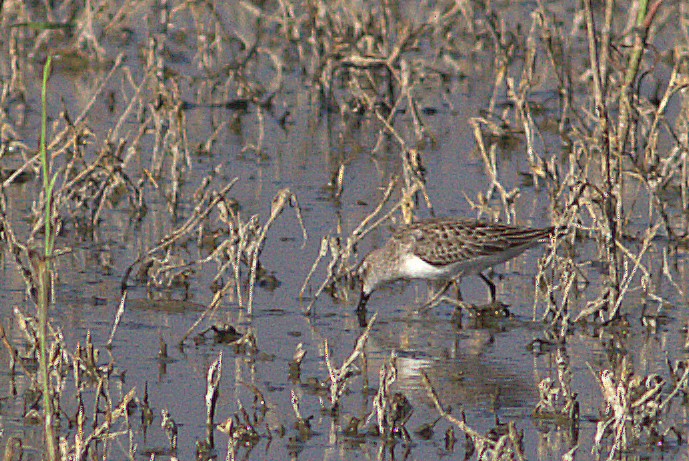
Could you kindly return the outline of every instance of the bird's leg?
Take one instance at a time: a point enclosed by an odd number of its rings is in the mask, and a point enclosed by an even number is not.
[[[357,311],[365,311],[367,302],[370,296],[370,294],[365,294],[362,289],[359,301],[357,305]]]
[[[456,289],[456,297],[458,302],[463,302],[463,297],[461,292],[460,279],[454,279],[453,282]]]
[[[482,280],[486,283],[490,291],[491,303],[493,305],[496,301],[496,288],[494,283],[483,274],[483,273],[479,272],[478,274]]]
[[[365,328],[368,326],[367,317],[367,311],[365,307],[361,308],[363,309],[357,309],[356,313],[358,321],[360,328]]]
[[[365,293],[362,285],[362,291],[361,289],[360,298],[356,309],[357,317],[360,325],[363,329],[367,324],[366,320],[367,312],[366,305],[370,295]]]

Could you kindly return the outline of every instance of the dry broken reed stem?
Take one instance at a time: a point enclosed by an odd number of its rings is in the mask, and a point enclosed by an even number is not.
[[[156,246],[150,249],[143,255],[138,258],[125,270],[121,283],[122,292],[127,289],[129,277],[133,268],[150,258],[156,253],[167,249],[196,229],[201,222],[213,211],[217,204],[224,200],[227,194],[240,178],[235,178],[211,198],[211,194],[205,194],[202,200],[195,206],[193,214],[180,226],[167,235],[161,238]]]
[[[296,394],[294,390],[291,390],[291,402],[293,411],[296,419],[296,423],[299,434],[300,439],[303,440],[308,439],[311,435],[311,430],[310,426],[309,419],[305,419],[302,415],[299,407],[300,401],[300,397]]]
[[[386,132],[392,135],[400,145],[401,150],[400,155],[403,167],[403,177],[404,181],[403,198],[400,202],[401,209],[405,223],[409,224],[413,221],[414,201],[418,192],[421,192],[429,210],[433,215],[433,207],[429,196],[426,187],[420,153],[415,149],[409,148],[403,137],[398,132],[391,124],[391,119],[395,111],[391,112],[390,119],[386,120],[376,108],[375,112],[376,116],[383,124]],[[410,104],[414,103],[410,100]]]
[[[82,111],[73,122],[72,126],[79,126],[84,122],[93,105],[101,95],[110,79],[114,73],[120,66],[124,57],[124,53],[120,53],[116,58],[112,67],[109,73],[102,81]],[[65,151],[71,143],[66,139],[70,133],[72,127],[68,126],[61,131],[53,135],[52,139],[46,149],[53,154],[50,155],[53,159],[65,152]],[[39,160],[40,154],[36,154],[27,161],[10,175],[2,184],[2,188],[6,188],[16,180],[18,176],[31,167],[36,165]]]
[[[596,115],[600,123],[601,142],[598,144],[602,151],[603,177],[605,181],[605,195],[603,208],[605,244],[607,250],[606,259],[609,267],[608,304],[615,307],[613,311],[616,316],[620,302],[620,259],[616,251],[618,238],[621,234],[624,216],[622,215],[623,193],[623,156],[630,127],[629,118],[630,110],[629,87],[638,72],[638,66],[643,48],[643,40],[636,40],[637,46],[632,53],[619,97],[620,110],[617,131],[613,133],[608,113],[608,101],[606,91],[609,76],[607,72],[609,29],[611,18],[612,2],[607,2],[605,32],[600,55],[596,46],[596,29],[594,23],[591,2],[586,1],[585,8],[589,46],[589,58],[593,80]],[[645,16],[645,1],[639,2],[639,13],[638,20]],[[649,28],[651,16],[644,25]],[[647,33],[647,29],[641,33]]]
[[[0,189],[0,236],[7,247],[21,273],[25,283],[27,297],[35,300],[38,292],[38,286],[31,267],[30,252],[26,245],[20,242],[15,235],[12,224],[10,222],[7,213],[7,204],[4,190]]]
[[[118,327],[124,314],[125,310],[126,300],[128,291],[126,289],[122,294],[120,302],[117,309],[111,330],[110,335],[106,344],[106,347],[111,347]]]
[[[531,176],[535,187],[539,188],[539,178],[545,177],[545,173],[542,159],[536,151],[535,140],[537,136],[545,148],[545,142],[533,118],[529,100],[530,91],[533,85],[535,66],[535,60],[537,55],[536,44],[536,34],[539,23],[539,14],[535,12],[531,14],[532,21],[530,30],[526,39],[526,57],[518,87],[515,89],[515,82],[510,78],[506,78],[508,96],[513,102],[516,108],[517,119],[521,121],[526,142],[526,156],[531,169]]]
[[[82,433],[74,447],[70,450],[64,450],[62,454],[62,459],[81,459],[89,449],[94,441],[106,441],[111,438],[117,437],[128,433],[128,430],[115,432],[112,431],[113,425],[121,419],[128,419],[127,413],[129,404],[135,397],[137,389],[133,388],[126,394],[122,400],[116,407],[108,406],[108,411],[109,417],[102,423],[96,427],[91,433],[84,437]]]
[[[267,221],[261,228],[256,239],[252,244],[252,248],[250,252],[250,274],[248,291],[249,295],[247,306],[247,311],[250,316],[252,313],[254,293],[259,256],[267,235],[269,229],[275,221],[282,213],[287,205],[295,209],[297,217],[301,227],[304,243],[306,243],[308,236],[304,225],[300,207],[296,195],[286,188],[279,191],[273,199],[271,206],[271,213]]]
[[[214,420],[219,392],[219,387],[222,374],[222,352],[221,350],[216,360],[208,367],[206,383],[206,393],[205,397],[206,409],[206,439],[205,441],[210,449],[213,449],[215,445],[214,440]]]
[[[590,54],[589,61],[594,89],[593,93],[599,127],[595,135],[595,145],[602,153],[603,176],[601,184],[586,171],[584,175],[571,169],[564,181],[553,174],[553,178],[558,182],[552,186],[561,190],[570,181],[569,187],[578,188],[578,178],[585,178],[580,184],[589,184],[589,193],[595,190],[602,200],[599,204],[590,199],[584,201],[594,219],[594,230],[600,233],[600,247],[610,275],[601,298],[594,303],[597,310],[607,305],[612,308],[612,316],[618,315],[624,297],[619,294],[622,283],[629,283],[630,279],[624,279],[621,272],[628,263],[629,254],[618,254],[619,240],[624,231],[625,217],[622,213],[624,186],[622,155],[616,155],[615,135],[610,135],[608,107],[614,102],[606,90],[609,77],[608,68],[612,2],[607,2],[605,24],[600,54],[598,48],[597,33],[589,3],[584,15],[586,19]],[[527,147],[527,156],[535,179],[545,172],[556,173],[547,162],[540,164],[535,155],[534,136],[538,129],[533,120],[527,97],[530,90],[535,50],[536,25],[542,25],[549,28],[541,36],[546,43],[552,65],[559,78],[560,91],[564,93],[565,105],[575,120],[581,124],[580,107],[572,107],[570,69],[566,68],[563,61],[558,60],[551,38],[560,36],[548,18],[543,4],[538,16],[533,16],[532,26],[525,43],[526,64],[522,68],[522,77],[517,88],[511,79],[501,76],[503,67],[497,66],[496,88],[504,81],[508,90],[508,95],[515,103],[517,118],[522,121]],[[494,188],[500,190],[504,209],[508,219],[511,214],[507,205],[513,200],[513,191],[509,195],[497,180],[495,153],[495,145],[488,148],[475,120],[474,125],[475,137]],[[501,31],[489,17],[486,25],[492,34],[497,56],[508,57],[507,50],[502,49]],[[661,217],[669,229],[667,216],[660,202],[656,202]],[[570,282],[561,285],[569,290],[573,287]],[[657,195],[650,193],[654,201]],[[552,299],[552,288],[548,299]],[[650,21],[645,24],[650,27]]]
[[[344,393],[348,385],[349,380],[354,374],[354,362],[366,352],[364,350],[372,328],[377,318],[376,312],[369,321],[366,327],[357,339],[354,349],[344,361],[341,367],[335,368],[331,362],[330,357],[330,350],[327,338],[324,341],[324,356],[330,380],[330,402],[331,406],[330,410],[333,414],[337,413],[339,409],[340,399]]]
[[[366,228],[382,210],[391,196],[397,182],[393,177],[388,184],[381,199],[374,210],[366,216],[345,240],[343,246],[340,239],[327,236],[323,237],[319,254],[312,266],[300,290],[299,299],[303,299],[307,286],[317,267],[329,249],[331,254],[331,260],[328,265],[326,277],[317,289],[308,305],[304,309],[305,315],[311,315],[316,301],[326,287],[337,282],[343,278],[352,276],[352,265],[347,263],[353,254],[355,245],[368,233],[391,215],[401,204],[400,202],[373,224]]]
[[[176,423],[170,414],[168,409],[165,408],[161,410],[161,427],[165,432],[169,442],[170,446],[170,451],[174,459],[176,459],[177,450],[178,444],[178,428]]]
[[[69,456],[79,460],[87,451],[92,451],[94,442],[99,441],[103,450],[108,451],[108,439],[129,433],[131,441],[131,428],[128,423],[127,410],[129,403],[135,396],[135,389],[131,389],[116,408],[111,399],[110,378],[114,368],[112,363],[99,365],[99,354],[88,333],[84,346],[78,343],[74,354],[69,354],[66,350],[61,333],[49,326],[51,340],[49,370],[50,393],[56,408],[65,413],[68,404],[65,400],[67,394],[69,375],[73,375],[73,383],[69,386],[75,389],[77,404],[75,419],[77,425],[73,445],[61,436],[59,445],[60,455],[64,460]],[[30,337],[33,344],[38,342],[36,337],[37,331],[33,319],[24,317],[17,311],[17,319],[23,332]],[[89,419],[83,397],[83,392],[87,389],[94,389],[93,409],[90,419],[93,429],[88,433],[87,423]],[[115,430],[115,425],[121,418],[125,419],[122,430]],[[107,415],[99,426],[99,417],[104,411]],[[28,377],[35,380],[34,372],[26,371]]]
[[[270,423],[267,418],[272,412],[268,406],[264,396],[255,385],[246,383],[236,383],[242,384],[251,390],[254,396],[251,413],[245,409],[240,400],[237,401],[238,408],[236,412],[216,428],[228,436],[228,440],[227,459],[235,459],[238,449],[243,446],[250,452],[253,447],[262,439],[267,439],[269,445],[272,439]],[[265,425],[266,433],[260,433],[259,431]],[[277,428],[280,433],[284,433],[284,427]]]
[[[602,224],[606,227],[602,229],[605,240],[604,248],[606,249],[605,259],[609,267],[607,291],[605,295],[607,303],[613,305],[617,303],[619,288],[618,261],[616,250],[615,241],[618,237],[618,229],[615,212],[616,205],[621,204],[619,190],[613,186],[620,179],[621,164],[616,165],[616,171],[611,161],[611,157],[616,150],[613,145],[614,139],[610,132],[610,124],[607,103],[604,93],[605,85],[607,85],[607,75],[601,75],[599,54],[596,43],[596,33],[590,0],[584,1],[589,49],[589,61],[593,82],[593,92],[595,103],[595,115],[600,125],[599,132],[601,140],[598,146],[601,150],[602,177],[605,182],[605,187]],[[621,162],[621,155],[617,155],[617,160]],[[606,53],[608,44],[604,43]]]
[[[573,391],[571,386],[573,374],[570,364],[568,353],[564,347],[558,347],[555,358],[557,365],[557,372],[559,387],[555,387],[555,384],[551,378],[545,378],[538,383],[539,400],[533,412],[533,416],[537,418],[550,419],[561,422],[566,426],[573,430],[575,438],[577,436],[576,432],[578,428],[580,415],[577,394]],[[572,443],[578,442],[573,439]]]
[[[413,222],[414,200],[418,192],[422,193],[428,208],[433,216],[433,208],[425,184],[424,169],[422,163],[422,157],[418,150],[410,147],[394,126],[394,119],[402,102],[406,100],[409,109],[412,115],[417,137],[416,142],[421,141],[423,137],[423,129],[420,122],[416,102],[412,95],[412,84],[410,80],[410,72],[409,65],[405,59],[400,60],[400,70],[399,74],[390,63],[396,59],[388,59],[388,68],[390,72],[401,86],[398,96],[391,108],[389,108],[387,117],[382,114],[376,104],[376,98],[362,89],[359,80],[354,79],[352,83],[369,111],[372,111],[382,124],[384,129],[379,131],[378,141],[373,151],[377,151],[386,135],[392,135],[400,146],[400,156],[403,169],[404,191],[414,189],[414,194],[404,194],[405,200],[402,204],[402,210],[404,222],[409,223]],[[407,31],[405,27],[403,34]]]
[[[618,302],[614,305],[612,310],[609,315],[609,319],[611,320],[617,317],[622,304],[622,300],[632,284],[634,280],[637,270],[644,272],[642,276],[644,280],[650,280],[650,272],[641,262],[643,255],[647,252],[650,247],[651,243],[656,236],[658,230],[661,226],[661,223],[657,223],[651,228],[646,230],[641,246],[637,255],[632,255],[618,240],[617,245],[625,256],[634,264],[630,271],[628,268],[626,259],[623,271],[623,276],[620,282],[620,290]]]
[[[402,437],[406,440],[411,439],[405,427],[406,423],[411,416],[413,409],[405,396],[401,393],[392,393],[392,386],[397,379],[397,355],[395,351],[391,351],[390,357],[383,364],[379,372],[379,384],[378,391],[373,400],[373,409],[366,420],[366,426],[374,415],[377,417],[378,429],[378,433],[382,439],[390,439],[397,435]]]
[[[669,405],[681,391],[686,397],[689,380],[689,369],[685,361],[680,361],[674,369],[682,371],[680,376],[667,362],[672,379],[672,391],[666,392],[666,380],[656,373],[644,377],[634,374],[628,356],[623,356],[615,372],[608,370],[604,370],[596,376],[606,407],[602,418],[597,425],[593,449],[595,453],[601,453],[604,449],[604,441],[612,434],[612,444],[608,446],[609,451],[607,459],[615,459],[619,453],[628,450],[630,446],[634,446],[644,442],[654,444],[673,431],[678,435],[677,428],[670,426],[663,430],[663,426],[667,426],[666,419]]]
[[[224,208],[224,202],[217,202],[221,207],[221,220],[227,225],[229,237],[214,249],[209,256],[190,263],[196,265],[203,264],[211,260],[217,260],[221,262],[219,270],[216,275],[217,281],[228,271],[232,269],[233,277],[214,293],[213,298],[205,310],[185,333],[180,340],[180,344],[184,342],[195,328],[211,313],[217,310],[225,296],[234,289],[237,297],[237,301],[240,308],[246,308],[247,314],[251,315],[253,311],[254,292],[257,279],[260,253],[266,240],[268,231],[287,206],[294,208],[298,220],[300,224],[304,241],[308,238],[297,197],[290,190],[286,188],[279,191],[274,198],[271,207],[271,214],[263,226],[259,225],[258,216],[254,216],[246,223],[242,222],[240,216],[231,211],[230,207]],[[241,268],[244,263],[249,271],[247,292],[248,296],[246,304],[244,302]]]
[[[498,171],[496,150],[497,146],[493,143],[489,150],[486,150],[486,144],[483,139],[483,135],[480,129],[480,124],[486,121],[479,118],[473,118],[468,122],[472,125],[474,135],[484,164],[485,170],[490,180],[491,184],[485,198],[480,205],[471,204],[473,208],[478,208],[481,214],[488,211],[487,203],[492,199],[494,191],[498,191],[504,214],[508,223],[516,219],[514,208],[509,204],[513,202],[513,198],[518,191],[516,190],[508,192],[498,179]],[[495,219],[492,213],[490,218]]]
[[[532,318],[535,322],[539,318],[538,307],[543,299],[546,307],[540,317],[542,321],[549,321],[551,329],[559,330],[557,335],[563,343],[570,324],[570,305],[575,302],[578,291],[578,285],[581,280],[586,281],[586,277],[581,266],[585,263],[575,263],[573,254],[575,246],[576,232],[570,227],[566,232],[559,232],[551,236],[548,250],[538,262],[538,271],[535,278],[535,292]],[[578,196],[576,195],[571,206],[567,206],[565,214],[555,219],[556,225],[564,231],[566,225],[571,225]]]

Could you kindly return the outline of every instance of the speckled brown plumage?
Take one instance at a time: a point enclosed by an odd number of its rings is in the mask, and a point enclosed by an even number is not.
[[[532,229],[500,224],[487,223],[473,220],[440,218],[418,222],[397,230],[391,238],[403,241],[413,241],[412,249],[414,254],[430,264],[437,265],[445,265],[502,252],[510,248],[531,244],[548,237],[553,231],[554,227]]]
[[[554,227],[539,228],[535,229],[456,218],[440,218],[421,221],[398,229],[383,246],[370,252],[362,262],[358,272],[362,282],[362,295],[358,308],[362,309],[371,293],[381,285],[401,279],[451,280],[467,275],[480,274],[483,270],[513,258],[529,248],[545,240],[555,231]],[[492,299],[494,296],[494,286],[485,277],[481,277],[489,284]]]

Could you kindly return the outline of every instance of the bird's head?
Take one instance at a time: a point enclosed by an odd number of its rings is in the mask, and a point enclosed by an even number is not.
[[[372,292],[385,283],[391,280],[391,278],[381,256],[382,249],[377,249],[368,254],[361,263],[357,271],[357,275],[361,283],[361,295],[358,307],[359,310],[363,309]]]

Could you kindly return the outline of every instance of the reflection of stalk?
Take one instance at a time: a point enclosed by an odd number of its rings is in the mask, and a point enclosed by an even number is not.
[[[46,149],[47,106],[46,102],[47,82],[50,71],[51,57],[49,56],[44,67],[42,87],[42,102],[41,125],[40,154],[43,176],[43,190],[45,206],[45,249],[44,256],[40,257],[36,265],[38,278],[38,301],[37,305],[39,324],[39,331],[40,361],[39,361],[44,407],[44,421],[46,448],[48,455],[48,460],[57,460],[57,447],[53,424],[53,414],[52,395],[49,378],[49,368],[47,334],[48,311],[51,299],[50,293],[52,279],[51,262],[54,239],[54,230],[51,226],[52,214],[52,191],[56,177],[50,178],[50,169]]]

